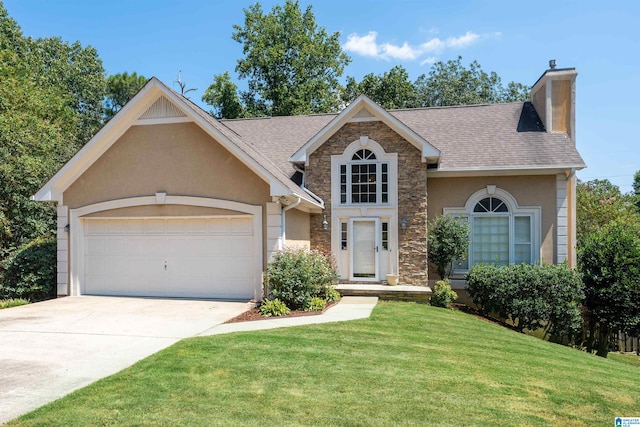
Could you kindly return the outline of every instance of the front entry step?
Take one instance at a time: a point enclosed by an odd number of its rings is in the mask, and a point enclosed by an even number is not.
[[[367,284],[341,283],[336,286],[336,290],[343,296],[375,296],[382,300],[397,300],[419,302],[428,302],[432,291],[430,287],[426,286],[419,286],[403,285],[393,286],[378,284]]]

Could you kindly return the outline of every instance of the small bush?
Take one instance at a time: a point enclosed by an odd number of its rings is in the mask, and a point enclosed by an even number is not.
[[[24,305],[29,304],[29,301],[22,299],[9,299],[5,300],[0,300],[0,309],[9,308]]]
[[[327,302],[335,302],[340,300],[341,299],[341,295],[340,294],[334,287],[330,287],[325,298]]]
[[[309,304],[305,307],[305,311],[320,311],[324,309],[326,307],[327,301],[323,299],[316,297],[315,297],[310,300]]]
[[[544,326],[548,332],[558,336],[572,336],[581,326],[581,305],[584,298],[583,286],[578,274],[564,265],[537,265],[521,264],[508,266],[476,265],[470,269],[466,282],[466,289],[474,302],[484,314],[495,314],[504,319],[509,319],[519,332],[525,329],[534,330]]]
[[[467,257],[467,253],[470,236],[470,230],[468,224],[450,215],[440,215],[428,223],[428,259],[436,266],[436,270],[441,279],[448,278],[451,273],[453,259],[463,259]]]
[[[315,297],[326,299],[331,293],[332,286],[338,283],[338,275],[332,257],[317,251],[295,250],[289,249],[277,253],[267,267],[267,275],[270,297],[279,299],[293,310],[303,309],[310,304],[311,299]]]
[[[458,297],[457,293],[451,289],[449,278],[444,280],[438,281],[435,283],[433,292],[431,296],[430,303],[433,306],[445,308],[449,308],[451,303],[457,299]]]
[[[290,310],[283,302],[278,299],[271,300],[265,300],[260,307],[259,311],[261,315],[268,317],[272,317],[285,316],[290,314]]]
[[[25,299],[31,302],[35,302],[55,298],[57,281],[56,274],[57,247],[55,239],[44,239],[38,238],[30,242],[9,256],[4,262],[5,270],[3,277],[3,282],[0,286],[0,299]]]

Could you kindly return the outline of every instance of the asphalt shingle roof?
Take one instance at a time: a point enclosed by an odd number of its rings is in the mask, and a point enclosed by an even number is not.
[[[564,133],[546,133],[530,102],[397,110],[388,112],[442,152],[438,170],[510,169],[584,167],[585,163],[578,152],[573,141]],[[337,114],[226,120],[221,122],[236,133],[245,141],[254,146],[290,177],[294,170],[288,159],[293,154],[332,120]]]

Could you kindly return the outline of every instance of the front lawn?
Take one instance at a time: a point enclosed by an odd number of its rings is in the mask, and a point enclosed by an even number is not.
[[[198,338],[185,340],[127,369],[24,416],[9,425],[46,425],[84,426],[93,425],[224,425],[341,425],[364,426],[380,425],[577,426],[613,425],[614,416],[640,416],[640,372],[637,367],[598,357],[511,331],[464,313],[409,303],[381,302],[370,319],[355,321]]]

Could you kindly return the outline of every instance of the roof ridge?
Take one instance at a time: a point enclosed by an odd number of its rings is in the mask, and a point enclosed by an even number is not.
[[[523,104],[530,101],[515,101],[517,102],[493,103],[470,104],[447,106],[418,107],[412,108],[392,109],[386,110],[390,112],[407,111],[418,111],[443,109],[451,109],[474,108],[480,107],[503,106],[519,104]]]

